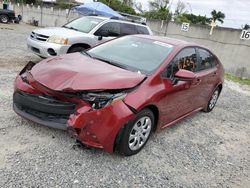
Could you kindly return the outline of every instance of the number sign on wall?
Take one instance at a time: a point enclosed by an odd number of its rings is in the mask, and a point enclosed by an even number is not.
[[[241,35],[240,39],[246,40],[250,40],[250,30],[243,30]]]
[[[186,31],[186,33],[189,29],[189,25],[191,24],[187,23],[182,23],[181,31],[182,29],[182,31]]]

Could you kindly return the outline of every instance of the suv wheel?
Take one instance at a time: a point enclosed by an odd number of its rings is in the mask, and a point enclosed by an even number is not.
[[[85,51],[87,48],[80,46],[74,46],[70,48],[68,52],[69,53],[73,53],[78,52]]]
[[[5,23],[5,24],[9,22],[9,17],[6,15],[0,15],[0,22]]]
[[[126,156],[130,156],[136,154],[144,147],[148,140],[152,132],[154,125],[154,115],[151,110],[147,109],[145,109],[140,112],[137,115],[134,120],[128,123],[122,131],[120,141],[117,146],[119,148],[117,148],[119,153]]]

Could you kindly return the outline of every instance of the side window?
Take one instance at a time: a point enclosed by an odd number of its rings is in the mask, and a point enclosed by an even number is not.
[[[211,53],[204,49],[197,49],[199,50],[200,60],[200,70],[205,70],[213,67],[218,63],[216,59]]]
[[[198,71],[197,70],[197,57],[196,53],[195,48],[185,48],[175,57],[174,61],[173,70],[175,74],[179,69],[183,69],[188,70],[194,72]]]
[[[123,23],[122,25],[121,23],[121,34],[124,35],[128,35],[137,34],[136,26],[132,24],[127,24]]]
[[[94,35],[98,36],[102,36],[104,35],[105,37],[105,34],[108,34],[108,36],[115,37],[117,37],[121,35],[121,32],[120,23],[114,22],[111,22],[107,23],[102,26],[96,31]]]
[[[143,26],[136,26],[137,30],[137,33],[140,34],[144,34],[149,35],[149,32],[147,28]]]

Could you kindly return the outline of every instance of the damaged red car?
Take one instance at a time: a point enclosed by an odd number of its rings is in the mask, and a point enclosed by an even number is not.
[[[209,50],[198,45],[174,39],[152,36],[136,35],[138,36],[126,36],[103,44],[84,52],[65,55],[46,59],[37,64],[30,63],[20,72],[15,81],[15,90],[13,96],[13,107],[15,112],[21,116],[36,123],[54,128],[67,130],[85,145],[102,149],[108,152],[112,152],[116,150],[120,153],[128,156],[138,153],[144,146],[153,132],[164,128],[200,110],[208,112],[213,109],[221,92],[224,76],[223,66],[215,55]]]

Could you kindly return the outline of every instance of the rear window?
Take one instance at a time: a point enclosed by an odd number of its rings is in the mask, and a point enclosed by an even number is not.
[[[211,53],[204,49],[200,49],[199,47],[198,52],[199,50],[200,60],[200,70],[205,70],[213,67],[217,64],[218,64],[217,60],[216,59]]]
[[[149,32],[147,28],[143,26],[136,26],[137,30],[137,33],[140,34],[144,34],[149,35]]]
[[[129,24],[121,24],[121,35],[130,35],[137,34],[137,30],[135,25]]]

